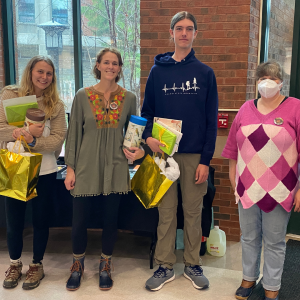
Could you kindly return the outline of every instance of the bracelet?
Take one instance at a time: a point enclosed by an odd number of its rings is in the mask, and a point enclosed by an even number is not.
[[[36,137],[33,137],[33,141],[30,143],[28,143],[28,146],[33,147],[35,146],[36,142]]]

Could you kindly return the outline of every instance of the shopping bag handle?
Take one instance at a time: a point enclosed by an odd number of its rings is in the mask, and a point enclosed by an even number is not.
[[[23,135],[21,135],[17,138],[16,142],[15,142],[12,150],[14,149],[17,141],[18,141],[20,142],[19,145],[18,154],[20,154],[20,152],[21,142],[23,141],[25,144],[31,155],[32,153]]]
[[[165,156],[164,158],[165,153],[163,152],[160,159],[159,164],[161,164],[162,159],[165,160]],[[154,159],[157,155],[157,152],[154,152],[153,155],[153,161]]]

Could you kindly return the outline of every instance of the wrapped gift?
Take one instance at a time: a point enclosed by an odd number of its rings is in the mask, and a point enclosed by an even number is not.
[[[160,125],[164,126],[167,129],[176,135],[176,141],[174,146],[173,149],[172,154],[171,152],[170,156],[173,156],[176,151],[177,153],[179,146],[179,144],[183,135],[182,133],[174,129],[174,127],[171,127],[165,123],[161,121],[161,119],[158,119],[156,122]],[[170,120],[168,119],[162,119],[164,120]],[[176,122],[180,122],[182,121],[178,121]]]
[[[5,108],[6,112],[7,121],[9,125],[13,125],[18,127],[22,127],[24,124],[25,119],[27,110],[30,108],[38,108],[38,104],[36,102],[34,103],[29,103],[11,106],[8,106]]]
[[[152,137],[158,140],[163,144],[166,146],[164,147],[160,146],[160,149],[167,154],[170,155],[172,154],[174,146],[175,146],[177,137],[176,134],[175,134],[162,125],[155,122],[153,125],[152,133]]]
[[[6,149],[0,149],[0,195],[9,197],[23,201],[27,201],[37,196],[36,187],[38,182],[41,163],[42,161],[42,155],[37,153],[15,153]],[[20,141],[19,146],[15,147],[20,149]]]
[[[131,182],[131,186],[132,190],[143,205],[146,209],[159,206],[160,203],[164,195],[170,187],[174,181],[169,180],[165,175],[161,174],[161,170],[155,162],[150,155],[147,155],[134,176]]]

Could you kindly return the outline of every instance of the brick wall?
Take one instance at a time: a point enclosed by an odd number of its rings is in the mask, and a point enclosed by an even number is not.
[[[253,98],[255,84],[253,70],[256,66],[258,41],[259,9],[259,0],[203,0],[173,1],[141,0],[141,99],[143,99],[145,86],[149,72],[153,64],[153,59],[156,54],[174,50],[174,46],[169,39],[169,26],[172,16],[179,11],[186,10],[191,12],[196,16],[198,24],[198,34],[193,46],[197,58],[214,69],[218,85],[220,108],[239,108],[248,99]],[[229,163],[227,159],[214,158],[211,165],[216,168],[215,177],[215,183],[217,191],[214,203],[214,212],[215,224],[225,231],[228,240],[239,240],[240,234],[238,219],[238,212],[228,175]],[[228,136],[229,129],[218,129],[218,136]],[[232,112],[229,116],[230,126],[236,113]]]
[[[3,47],[3,38],[2,21],[2,17],[0,19],[0,89],[2,89],[3,88],[5,84],[4,71],[4,64]],[[1,2],[0,3],[0,16],[2,16],[2,11]]]

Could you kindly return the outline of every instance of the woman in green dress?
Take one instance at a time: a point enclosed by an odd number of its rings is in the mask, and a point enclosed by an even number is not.
[[[71,274],[66,286],[68,290],[76,290],[80,287],[80,283],[84,270],[84,261],[87,242],[87,224],[89,217],[89,207],[93,197],[97,197],[101,203],[103,219],[102,248],[99,270],[99,287],[103,290],[111,289],[113,282],[111,276],[111,258],[117,235],[118,210],[122,195],[131,191],[128,164],[128,159],[135,160],[144,157],[144,150],[135,147],[129,148],[132,151],[122,150],[124,135],[124,129],[127,125],[131,116],[136,114],[136,96],[117,84],[122,74],[122,59],[120,54],[116,49],[104,48],[97,56],[96,64],[93,71],[96,78],[100,80],[96,85],[78,90],[73,102],[69,127],[67,136],[65,160],[67,166],[67,175],[65,181],[66,188],[71,191],[73,197],[73,223],[72,232],[73,264],[71,268]]]

